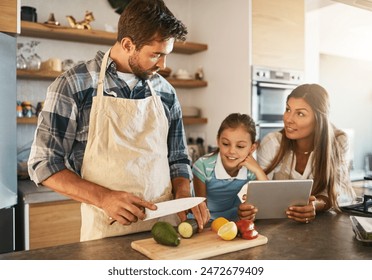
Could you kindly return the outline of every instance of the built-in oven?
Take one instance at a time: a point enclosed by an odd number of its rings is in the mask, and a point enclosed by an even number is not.
[[[260,141],[268,132],[280,130],[283,126],[282,116],[285,110],[287,97],[295,87],[303,82],[303,72],[300,71],[287,69],[269,68],[253,66],[252,69],[252,89],[251,108],[252,116],[257,125],[257,137]]]

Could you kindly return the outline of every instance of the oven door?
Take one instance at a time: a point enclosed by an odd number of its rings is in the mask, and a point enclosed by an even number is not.
[[[256,121],[257,123],[264,122],[270,122],[268,123],[278,122],[282,121],[283,114],[285,110],[286,106],[286,101],[287,97],[296,86],[297,85],[274,83],[253,81],[252,88],[252,116]]]
[[[257,140],[260,141],[269,133],[277,131],[279,131],[284,128],[284,126],[283,122],[278,122],[274,123],[261,123],[256,125],[256,130]]]

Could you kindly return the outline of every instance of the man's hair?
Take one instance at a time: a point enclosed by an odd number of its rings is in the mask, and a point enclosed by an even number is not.
[[[120,42],[123,38],[128,37],[132,40],[135,45],[137,50],[140,50],[144,45],[148,45],[155,40],[163,41],[172,38],[179,41],[186,41],[187,30],[186,26],[179,20],[172,13],[166,6],[163,0],[132,0],[126,7],[120,17],[118,24],[118,30],[117,41]]]

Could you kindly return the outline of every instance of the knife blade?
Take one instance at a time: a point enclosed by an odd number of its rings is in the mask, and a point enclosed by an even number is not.
[[[186,210],[190,209],[204,201],[206,199],[203,197],[187,197],[189,198],[184,198],[176,199],[168,201],[156,203],[155,205],[157,206],[157,210],[156,210],[145,209],[146,217],[144,221],[148,220],[165,216],[176,213]]]

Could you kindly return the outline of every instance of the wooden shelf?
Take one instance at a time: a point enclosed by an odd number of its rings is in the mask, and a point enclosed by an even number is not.
[[[83,43],[94,44],[112,45],[116,40],[116,33],[108,32],[100,30],[83,30],[60,26],[56,26],[47,24],[36,23],[27,21],[21,21],[21,36],[42,38],[47,39],[70,41]],[[208,48],[206,44],[195,43],[191,42],[175,42],[173,52],[177,53],[186,54],[192,54],[204,51]]]
[[[43,70],[26,70],[18,69],[17,72],[17,78],[21,79],[42,80],[53,80],[59,76],[62,72],[51,71]],[[194,88],[205,87],[207,86],[207,82],[202,80],[183,80],[171,78],[166,79],[175,87],[184,88]]]
[[[36,126],[38,118],[34,116],[35,117],[17,117],[17,124],[35,124]]]
[[[17,69],[17,78],[22,79],[41,80],[53,80],[59,76],[62,72],[53,71],[43,70],[27,70]]]
[[[188,117],[183,117],[184,126],[185,125],[191,125],[202,124],[206,124],[207,122],[207,118]]]
[[[174,86],[174,87],[183,88],[196,88],[205,87],[209,84],[206,81],[202,80],[196,80],[192,79],[188,80],[183,79],[167,78],[168,82]]]

